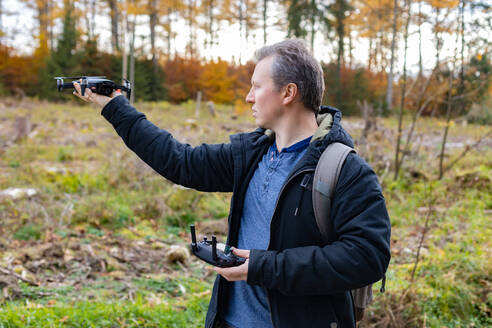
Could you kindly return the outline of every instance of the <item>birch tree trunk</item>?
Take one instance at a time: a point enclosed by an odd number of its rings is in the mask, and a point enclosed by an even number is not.
[[[267,41],[267,35],[266,31],[267,27],[267,16],[268,0],[263,0],[263,9],[262,13],[263,19],[263,44],[266,45]]]

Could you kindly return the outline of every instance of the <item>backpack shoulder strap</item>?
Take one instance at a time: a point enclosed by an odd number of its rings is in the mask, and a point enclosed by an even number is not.
[[[320,158],[316,167],[313,184],[312,195],[314,212],[317,224],[324,239],[328,241],[330,236],[330,227],[329,220],[332,200],[343,163],[350,152],[356,153],[354,149],[339,142],[335,142],[327,146]]]

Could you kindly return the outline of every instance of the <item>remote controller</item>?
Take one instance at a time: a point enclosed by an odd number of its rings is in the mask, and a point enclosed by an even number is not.
[[[203,241],[197,243],[195,229],[194,225],[190,225],[190,229],[192,241],[191,246],[191,250],[193,254],[202,260],[208,263],[218,267],[229,267],[238,266],[244,263],[246,259],[237,256],[231,252],[229,246],[222,244],[218,244],[215,236],[212,236],[212,241],[207,240],[207,237],[204,237]]]

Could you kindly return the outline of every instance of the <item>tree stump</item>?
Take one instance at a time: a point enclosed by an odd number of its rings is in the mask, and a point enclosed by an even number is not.
[[[215,117],[216,116],[215,111],[215,107],[213,102],[212,101],[208,101],[207,104],[208,109],[210,113],[213,116],[211,117]]]
[[[377,125],[373,107],[365,100],[362,104],[359,100],[357,103],[362,113],[362,114],[364,121],[364,128],[362,134],[362,138],[366,140],[368,135],[371,130],[377,130]]]
[[[16,117],[14,124],[14,136],[13,141],[16,142],[23,138],[28,136],[28,135],[31,131],[32,128],[30,118],[29,116],[24,116],[22,117]]]
[[[201,102],[202,96],[202,92],[200,91],[198,91],[197,95],[196,104],[195,113],[195,117],[198,118],[200,113]]]

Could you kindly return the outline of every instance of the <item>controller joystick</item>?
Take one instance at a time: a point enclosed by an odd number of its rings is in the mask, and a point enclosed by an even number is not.
[[[200,259],[208,263],[218,267],[231,267],[240,265],[245,263],[246,259],[237,256],[230,251],[230,246],[218,243],[217,242],[216,236],[212,236],[212,240],[210,241],[204,236],[203,241],[197,242],[196,238],[196,234],[194,225],[190,225],[190,230],[192,242],[190,246],[192,253]]]

